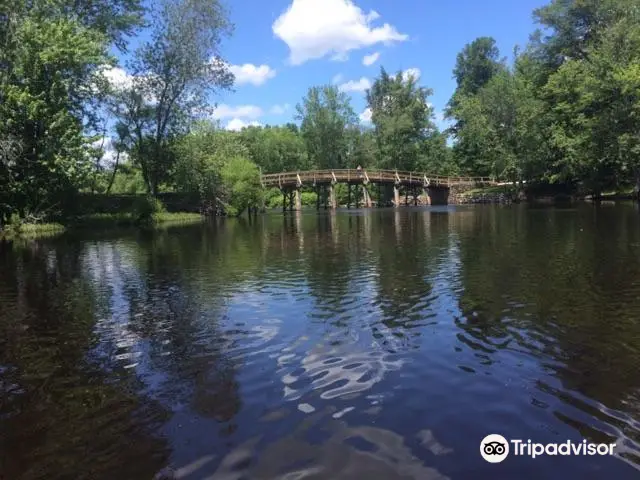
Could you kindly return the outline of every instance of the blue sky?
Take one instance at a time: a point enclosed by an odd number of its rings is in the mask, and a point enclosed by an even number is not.
[[[362,114],[366,107],[364,89],[378,73],[381,65],[391,72],[411,70],[419,74],[419,83],[432,89],[434,93],[430,100],[439,115],[455,89],[452,72],[457,54],[465,44],[482,35],[495,37],[503,57],[512,58],[513,46],[525,44],[535,27],[532,18],[533,9],[547,3],[543,0],[467,0],[445,1],[421,0],[234,0],[228,2],[232,21],[236,26],[233,36],[225,40],[221,52],[238,78],[233,92],[225,92],[214,99],[220,105],[215,115],[227,128],[238,128],[249,123],[280,124],[292,121],[296,106],[310,86],[334,82],[350,92],[355,113]],[[369,56],[370,65],[364,65],[364,56]]]

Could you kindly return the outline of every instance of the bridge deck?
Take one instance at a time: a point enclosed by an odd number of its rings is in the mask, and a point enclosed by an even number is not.
[[[466,177],[433,175],[420,172],[410,172],[391,170],[368,170],[346,169],[336,169],[334,170],[314,170],[295,172],[286,172],[274,174],[265,174],[261,176],[262,186],[267,187],[291,188],[321,184],[344,183],[360,183],[364,184],[373,183],[400,185],[420,185],[424,187],[450,187],[456,185],[489,185],[497,183],[494,179],[487,177]]]

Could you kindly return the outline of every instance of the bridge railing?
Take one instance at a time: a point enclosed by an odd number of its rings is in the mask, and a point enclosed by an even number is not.
[[[261,175],[262,184],[266,187],[276,187],[310,185],[317,183],[342,182],[383,182],[407,184],[437,185],[441,186],[462,185],[495,184],[495,179],[488,177],[474,177],[452,176],[432,175],[427,173],[392,170],[384,170],[370,169],[366,170],[348,169],[334,169],[332,170],[313,170],[265,174]]]

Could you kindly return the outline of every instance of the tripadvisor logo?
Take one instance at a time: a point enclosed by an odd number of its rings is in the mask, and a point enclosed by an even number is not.
[[[588,443],[587,440],[577,443],[570,440],[562,443],[551,443],[547,444],[533,443],[529,440],[525,441],[518,439],[513,439],[509,441],[502,436],[497,434],[490,434],[483,439],[480,444],[480,453],[484,460],[490,463],[499,463],[505,460],[510,453],[516,456],[529,456],[533,458],[546,455],[550,456],[587,455],[612,455],[616,444],[600,444]]]
[[[509,453],[509,443],[503,436],[496,434],[490,434],[483,439],[480,446],[480,453],[485,460],[490,463],[499,463],[506,459]]]

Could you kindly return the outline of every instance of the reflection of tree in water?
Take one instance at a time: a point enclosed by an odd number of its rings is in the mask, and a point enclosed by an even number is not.
[[[165,461],[168,453],[166,443],[154,434],[155,429],[166,417],[166,413],[158,404],[139,392],[140,384],[126,371],[116,376],[110,375],[92,361],[91,352],[97,340],[93,334],[97,296],[93,286],[82,273],[78,244],[51,248],[35,245],[31,248],[0,252],[0,327],[0,387],[3,400],[0,404],[0,429],[2,433],[2,472],[9,478],[77,478],[79,474],[95,478],[150,478]]]
[[[345,216],[337,216],[333,213],[319,214],[316,218],[315,234],[312,239],[305,242],[304,258],[309,292],[315,300],[314,316],[340,322],[340,317],[346,313],[348,309],[344,304],[349,298],[350,293],[348,287],[355,259],[353,254],[345,247],[344,242],[348,235],[358,235],[357,231],[353,232],[347,223],[350,218]]]
[[[640,227],[634,209],[598,209],[589,206],[575,210],[553,210],[507,211],[495,216],[495,210],[478,210],[472,221],[461,228],[461,281],[463,293],[460,302],[464,317],[457,322],[462,331],[459,338],[469,346],[491,357],[493,352],[505,348],[533,353],[545,363],[546,370],[561,381],[564,389],[577,392],[609,408],[618,409],[636,418],[640,416],[640,380],[637,374],[640,363],[640,289],[635,279],[640,275]],[[640,441],[640,432],[629,430],[624,421],[618,422],[613,415],[595,412],[603,408],[589,404],[544,382],[539,383],[539,388],[594,416],[628,431],[636,441]]]
[[[188,405],[195,413],[221,421],[230,421],[241,407],[235,373],[239,363],[228,358],[228,346],[221,322],[224,317],[226,291],[229,287],[228,268],[219,262],[221,245],[212,247],[195,229],[182,231],[180,235],[153,234],[140,240],[135,248],[136,280],[113,277],[111,281],[121,286],[122,293],[121,304],[127,305],[126,319],[128,331],[137,338],[129,347],[129,355],[140,355],[136,367],[143,380],[148,382],[153,395],[170,408]],[[204,282],[200,275],[191,275],[194,268],[207,272]],[[226,258],[235,261],[242,257],[229,254]]]
[[[438,265],[442,260],[440,250],[447,246],[448,239],[447,230],[448,215],[422,211],[401,212],[396,210],[390,219],[388,215],[377,218],[373,238],[377,239],[375,246],[379,276],[377,283],[378,290],[376,301],[382,313],[382,323],[388,328],[395,329],[394,334],[401,337],[407,335],[411,328],[419,327],[430,304],[434,280]]]

